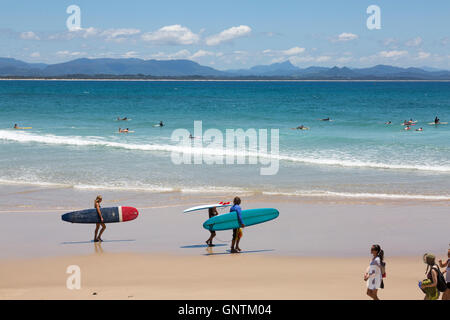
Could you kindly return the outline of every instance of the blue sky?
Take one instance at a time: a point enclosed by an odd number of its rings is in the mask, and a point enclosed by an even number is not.
[[[297,66],[339,66],[362,67],[378,64],[388,64],[400,66],[425,66],[450,69],[450,0],[437,0],[430,2],[414,0],[367,0],[267,1],[234,0],[220,1],[210,0],[178,1],[130,0],[126,1],[80,0],[50,0],[32,1],[16,0],[1,4],[0,17],[0,57],[11,57],[29,62],[57,63],[83,57],[94,58],[110,57],[115,58],[133,57],[147,59],[189,59],[220,69],[248,68],[260,64],[267,64],[289,60]],[[69,14],[65,11],[69,5],[78,5],[81,11],[81,30],[69,31],[65,25]],[[369,30],[365,24],[369,15],[365,12],[369,5],[378,5],[381,10],[381,30]]]

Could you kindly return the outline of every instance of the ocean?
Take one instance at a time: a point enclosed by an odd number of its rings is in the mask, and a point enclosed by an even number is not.
[[[148,192],[221,193],[245,194],[249,193],[319,197],[450,200],[450,125],[429,125],[437,115],[443,122],[450,120],[450,82],[326,82],[176,81],[20,81],[0,81],[0,184],[28,184],[40,186],[100,190],[124,190]],[[260,175],[261,164],[173,164],[171,152],[181,150],[171,138],[173,131],[182,128],[194,133],[194,121],[202,121],[203,130],[214,128],[224,133],[228,129],[279,129],[279,154],[274,157],[280,163],[276,175]],[[411,118],[419,122],[406,132],[401,123]],[[13,130],[14,124],[33,128],[29,130]],[[119,134],[118,127],[131,129],[133,133]],[[310,130],[291,130],[300,125],[307,126]],[[130,121],[117,121],[117,117],[128,117]],[[153,127],[162,120],[165,127]],[[333,121],[318,121],[329,116]],[[422,126],[423,132],[414,131]],[[202,151],[194,148],[191,153]]]

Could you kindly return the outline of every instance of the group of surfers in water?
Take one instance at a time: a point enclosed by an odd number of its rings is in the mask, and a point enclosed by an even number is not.
[[[123,129],[119,127],[119,128],[118,132],[121,133],[126,133],[133,132],[128,129],[130,128]],[[126,121],[131,120],[127,118],[129,117],[125,117],[123,118],[117,117],[117,121]],[[164,125],[163,121],[161,121],[156,125],[153,126],[163,127]]]
[[[407,131],[412,129],[411,126],[415,125],[418,121],[416,120],[415,122],[412,118],[409,120],[403,120],[405,121],[401,124],[406,127],[403,129]],[[434,123],[436,125],[437,125],[441,124],[440,119],[436,116],[434,120]],[[387,125],[391,125],[393,121],[389,121],[385,123]],[[414,130],[417,131],[423,131],[423,128],[421,127],[417,129]],[[429,123],[432,124],[434,124],[433,123]]]

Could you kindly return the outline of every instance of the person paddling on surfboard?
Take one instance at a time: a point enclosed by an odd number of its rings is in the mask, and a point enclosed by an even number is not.
[[[96,223],[96,226],[94,238],[94,242],[102,242],[101,236],[105,230],[106,229],[106,225],[104,224],[104,220],[101,211],[100,203],[102,202],[102,196],[98,195],[95,201],[95,209],[96,209],[99,216],[101,222],[100,223]],[[102,228],[99,234],[98,232],[100,225]]]
[[[435,124],[439,124],[440,120],[436,115],[434,122]]]
[[[240,206],[241,200],[239,197],[235,197],[233,201],[233,205],[230,209],[230,213],[231,212],[235,211],[237,213],[237,217],[240,228],[233,229],[233,235],[231,247],[230,253],[237,253],[241,251],[239,247],[239,243],[241,238],[243,234],[242,229],[246,226],[243,224],[241,212],[242,210]]]
[[[212,242],[213,238],[216,236],[216,232],[210,230],[210,236],[206,242],[209,247],[210,247],[214,246]],[[218,215],[218,212],[216,208],[217,207],[213,207],[208,209],[209,218],[211,218]]]

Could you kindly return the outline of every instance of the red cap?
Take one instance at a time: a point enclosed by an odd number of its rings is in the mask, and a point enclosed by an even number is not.
[[[138,217],[139,213],[137,209],[133,207],[122,207],[122,222],[129,221],[136,219]]]

